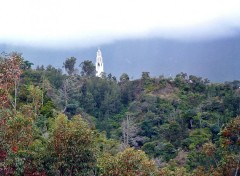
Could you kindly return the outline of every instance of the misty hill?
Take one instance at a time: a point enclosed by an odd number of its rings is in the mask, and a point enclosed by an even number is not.
[[[105,67],[105,71],[119,77],[124,72],[128,73],[130,77],[139,78],[142,71],[148,71],[153,76],[157,76],[161,75],[168,76],[175,75],[180,72],[184,72],[191,74],[209,78],[212,82],[219,82],[235,80],[240,80],[240,71],[238,68],[240,64],[240,34],[239,36],[230,38],[224,38],[206,41],[188,41],[184,42],[180,41],[154,38],[156,39],[137,39],[116,41],[112,43],[105,44],[100,47],[102,51]],[[75,56],[80,64],[84,60],[91,60],[95,62],[97,47],[66,49],[57,49],[35,48],[19,46],[0,45],[0,51],[10,52],[11,51],[16,51],[21,52],[26,59],[31,61],[37,65],[42,64],[46,65],[51,64],[56,67],[62,67],[62,64],[67,57]]]

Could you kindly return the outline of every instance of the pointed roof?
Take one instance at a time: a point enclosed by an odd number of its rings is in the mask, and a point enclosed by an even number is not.
[[[101,56],[102,54],[101,55],[101,51],[102,50],[98,49],[97,54],[97,56]]]

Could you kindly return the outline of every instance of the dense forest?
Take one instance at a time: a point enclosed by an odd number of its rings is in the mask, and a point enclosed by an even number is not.
[[[63,69],[56,68],[50,65],[46,67],[37,65],[33,70],[32,64],[17,53],[10,54],[2,54],[0,58],[0,175],[49,176],[67,176],[82,175],[91,176],[96,175],[111,176],[203,176],[240,175],[240,81],[236,81],[221,83],[212,83],[207,79],[181,72],[174,77],[151,77],[149,72],[143,72],[140,79],[131,80],[127,73],[123,73],[119,80],[111,74],[103,73],[101,77],[95,77],[95,67],[92,61],[86,60],[76,66],[76,58],[72,57],[66,59],[63,65]]]

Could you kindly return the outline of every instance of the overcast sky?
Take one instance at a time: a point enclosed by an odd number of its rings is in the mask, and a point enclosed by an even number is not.
[[[121,39],[134,38],[159,37],[183,40],[188,39],[194,40],[221,37],[236,35],[240,30],[240,0],[144,0],[0,0],[0,20],[1,24],[0,31],[0,42],[9,44],[24,45],[47,47],[73,47],[99,45],[103,43]]]

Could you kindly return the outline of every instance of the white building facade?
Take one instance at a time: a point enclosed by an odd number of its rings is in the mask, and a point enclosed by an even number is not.
[[[96,68],[96,75],[97,77],[101,77],[101,75],[104,71],[104,66],[103,61],[102,54],[100,49],[98,49],[96,57],[96,66],[95,64]]]

